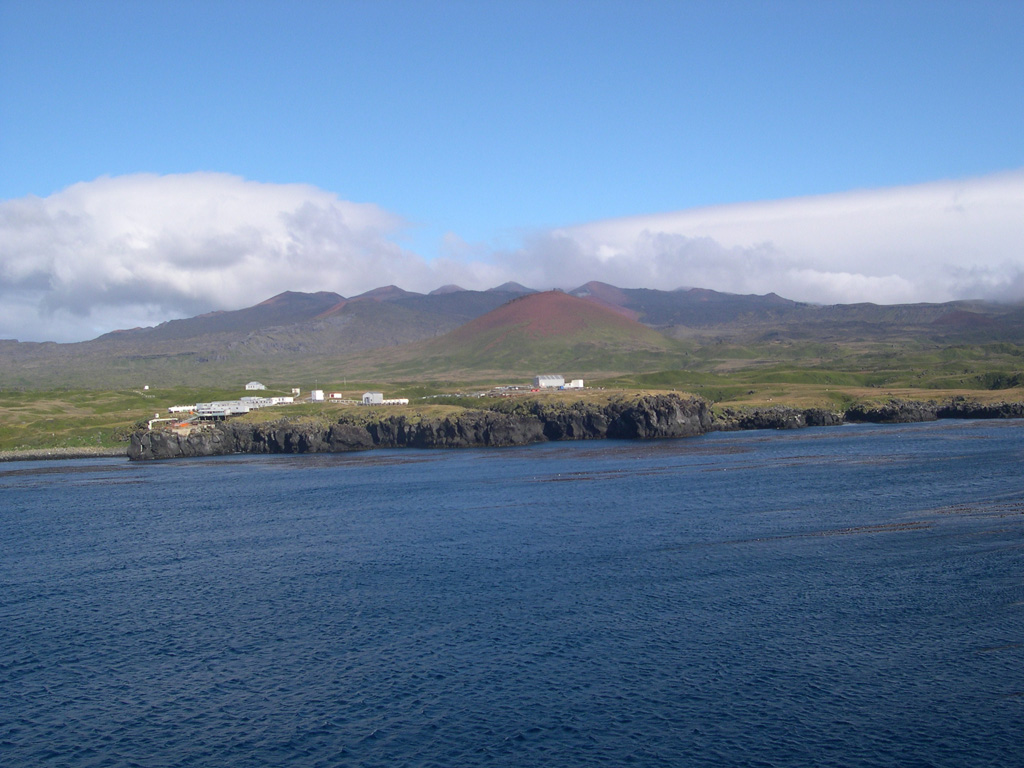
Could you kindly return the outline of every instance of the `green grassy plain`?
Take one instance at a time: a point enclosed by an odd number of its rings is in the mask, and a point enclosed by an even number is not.
[[[383,349],[379,355],[333,360],[297,361],[264,367],[261,371],[225,369],[223,379],[229,386],[196,386],[104,388],[77,381],[75,388],[59,388],[46,384],[0,388],[0,451],[126,447],[125,440],[135,426],[174,405],[241,397],[243,382],[256,377],[268,384],[267,394],[290,394],[291,387],[340,391],[356,400],[367,390],[381,390],[389,397],[409,397],[410,405],[397,411],[412,415],[436,415],[482,404],[473,394],[497,385],[527,385],[535,373],[558,372],[569,378],[584,377],[589,388],[583,392],[542,393],[544,397],[564,399],[603,398],[646,391],[692,393],[720,406],[749,407],[769,404],[844,409],[855,403],[880,403],[892,398],[942,401],[958,395],[983,402],[1024,400],[1024,345],[1004,343],[946,346],[909,342],[891,343],[681,343],[667,350],[641,349],[629,354],[611,351],[605,356],[599,346],[570,350],[543,347],[503,366],[491,360],[415,358]],[[372,410],[327,402],[269,409],[246,417],[254,420],[288,418],[332,421],[345,412],[370,415]],[[149,371],[132,371],[125,379],[154,381]],[[197,380],[205,383],[217,378],[204,375]]]

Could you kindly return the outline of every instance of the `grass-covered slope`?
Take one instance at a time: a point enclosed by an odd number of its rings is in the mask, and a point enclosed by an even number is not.
[[[121,390],[88,390],[0,391],[0,451],[28,451],[40,449],[124,448],[132,430],[158,415],[165,417],[168,406],[223,399],[237,399],[241,394],[239,390],[174,388],[149,391],[140,388]]]
[[[588,375],[598,372],[617,372],[643,369],[678,352],[677,345],[657,332],[610,308],[557,291],[532,294],[516,299],[436,339],[406,349],[392,357],[385,369],[393,373],[404,371],[433,375],[443,372],[487,372],[521,376],[545,372],[561,372],[567,375]]]

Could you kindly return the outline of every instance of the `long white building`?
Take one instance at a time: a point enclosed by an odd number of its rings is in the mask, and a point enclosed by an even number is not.
[[[257,407],[239,400],[233,401],[217,401],[206,403],[197,403],[195,407],[196,409],[196,415],[200,418],[225,418],[229,416],[240,415],[247,413]]]
[[[565,386],[565,380],[563,376],[559,375],[547,374],[549,375],[539,375],[534,378],[534,387],[538,389],[557,389]]]
[[[367,392],[363,394],[361,401],[363,405],[408,405],[409,401],[407,398],[402,398],[384,399],[382,392]]]

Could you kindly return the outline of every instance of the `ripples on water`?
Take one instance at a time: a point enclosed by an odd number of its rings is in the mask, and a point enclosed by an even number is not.
[[[1020,480],[1024,423],[942,423],[907,427],[848,427],[785,433],[745,433],[659,443],[564,443],[522,449],[445,452],[394,451],[332,456],[238,457],[146,464],[99,460],[0,465],[0,763],[7,765],[114,766],[831,765],[1011,766],[1024,764],[1020,745],[1024,714],[1024,496]]]

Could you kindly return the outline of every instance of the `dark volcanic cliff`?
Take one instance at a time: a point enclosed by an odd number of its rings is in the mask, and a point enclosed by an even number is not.
[[[600,406],[580,402],[571,405],[530,402],[493,410],[470,410],[441,418],[412,418],[402,415],[389,415],[363,423],[342,419],[329,426],[282,421],[263,424],[232,421],[210,425],[185,435],[163,430],[140,431],[133,434],[127,457],[134,460],[223,455],[239,453],[309,453],[354,451],[375,448],[450,448],[523,445],[551,440],[680,438],[703,434],[711,428],[711,414],[706,402],[696,398],[683,398],[673,395],[644,396],[633,402],[616,401]]]
[[[881,405],[854,405],[842,413],[819,408],[798,409],[782,406],[741,409],[726,408],[713,415],[707,403],[699,398],[682,398],[676,395],[648,395],[633,401],[617,400],[600,406],[581,402],[569,404],[534,401],[497,403],[491,409],[469,410],[442,418],[413,418],[402,415],[388,415],[359,422],[345,418],[327,426],[284,420],[259,425],[237,420],[207,425],[186,435],[164,430],[140,431],[133,434],[127,456],[133,460],[207,456],[243,453],[311,453],[356,451],[377,448],[449,448],[515,446],[547,441],[598,439],[645,439],[691,437],[713,431],[801,428],[859,422],[882,423],[907,423],[945,419],[991,419],[1024,418],[1024,403],[1009,402],[985,404],[958,398],[945,403],[893,399]]]

